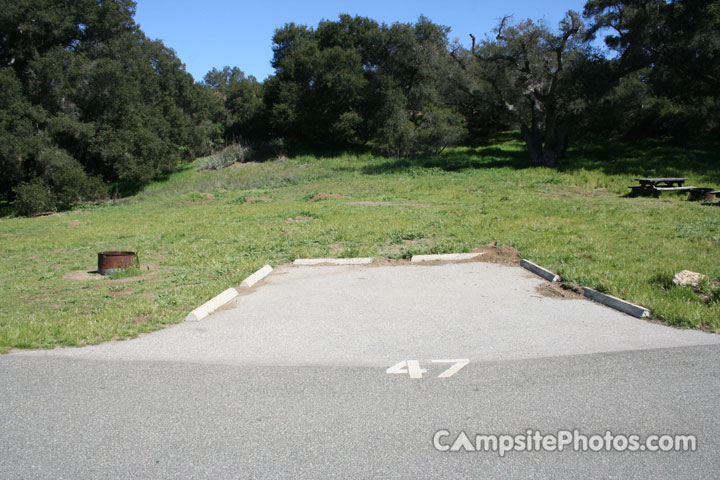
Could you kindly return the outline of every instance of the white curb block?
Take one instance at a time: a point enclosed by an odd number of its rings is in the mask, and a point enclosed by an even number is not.
[[[534,263],[524,259],[521,259],[521,266],[534,273],[537,275],[542,277],[551,282],[558,282],[562,278],[558,275]]]
[[[186,317],[185,321],[199,321],[207,317],[216,311],[216,310],[232,300],[240,294],[235,288],[229,288],[218,295],[195,309]],[[242,287],[251,287],[264,278],[274,269],[270,266],[266,265],[248,277],[241,284]]]
[[[413,255],[411,259],[411,263],[417,263],[431,261],[458,261],[469,260],[477,257],[484,254],[484,253],[468,253],[446,254],[418,255]]]
[[[312,259],[298,259],[294,260],[293,265],[298,266],[309,266],[321,264],[348,265],[358,265],[369,264],[373,262],[374,258],[316,258]]]
[[[207,317],[219,308],[235,298],[239,294],[235,288],[229,288],[207,302],[203,304],[194,310],[186,317],[185,321],[199,321]]]
[[[587,287],[583,287],[585,297],[635,317],[640,318],[650,317],[650,311],[644,307],[630,303],[616,297],[602,293]]]
[[[263,279],[274,270],[270,265],[266,265],[248,277],[241,283],[241,287],[245,287],[249,288],[251,287]]]

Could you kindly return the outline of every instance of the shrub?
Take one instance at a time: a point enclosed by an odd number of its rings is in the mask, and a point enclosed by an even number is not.
[[[107,191],[100,177],[88,176],[80,163],[64,151],[56,148],[49,148],[42,151],[38,158],[39,163],[45,168],[41,177],[53,192],[56,202],[55,206],[60,209],[67,209],[80,202],[98,200],[107,196]]]
[[[286,156],[287,152],[286,142],[282,137],[272,139],[267,143],[274,156],[277,158]]]
[[[416,134],[414,126],[410,120],[408,114],[404,108],[398,101],[394,103],[390,103],[384,108],[382,125],[378,133],[378,145],[382,150],[383,154],[389,157],[405,157],[413,154],[415,150],[416,140]]]
[[[19,215],[30,215],[47,211],[54,210],[57,200],[57,198],[47,185],[39,178],[35,178],[28,182],[21,182],[18,186],[14,188],[15,199],[12,204]]]
[[[456,144],[466,133],[462,116],[448,108],[441,108],[429,104],[422,112],[408,112],[400,108],[396,108],[387,116],[381,129],[378,141],[386,156],[397,157],[402,157],[418,155],[436,155],[442,152],[446,147]]]
[[[16,196],[13,206],[19,215],[29,215],[41,212],[59,209],[67,209],[80,202],[97,200],[107,197],[107,190],[100,177],[88,176],[80,163],[63,150],[53,147],[49,147],[40,152],[37,158],[38,176],[29,181],[22,182],[13,190]]]
[[[448,108],[439,108],[431,106],[425,110],[417,127],[417,147],[418,153],[436,155],[440,153],[449,146],[457,144],[466,133],[464,125],[464,120],[462,116]]]
[[[222,150],[210,156],[206,161],[199,169],[202,170],[219,170],[227,167],[235,163],[243,163],[249,161],[252,151],[250,147],[237,143],[235,143],[228,146]]]

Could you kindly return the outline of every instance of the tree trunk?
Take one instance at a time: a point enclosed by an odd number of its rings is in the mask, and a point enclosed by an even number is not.
[[[559,122],[553,117],[548,123],[546,128],[543,155],[543,165],[550,167],[555,167],[558,161],[566,152],[568,145],[568,130],[567,125],[563,122]]]
[[[555,167],[557,163],[557,160],[559,157],[558,153],[554,151],[549,149],[545,149],[543,153],[542,165],[548,167]]]
[[[543,164],[543,149],[541,137],[537,131],[530,128],[526,125],[521,125],[521,133],[527,147],[532,162],[536,164]]]
[[[531,160],[538,165],[550,167],[555,167],[558,161],[565,153],[568,147],[569,141],[567,124],[557,119],[554,110],[550,108],[546,109],[544,133],[541,131],[534,108],[533,107],[532,123],[531,127],[525,124],[521,125],[521,133],[527,147]]]
[[[11,203],[14,199],[14,197],[13,186],[12,186],[8,184],[4,189],[5,193],[4,195],[5,199],[8,203]]]

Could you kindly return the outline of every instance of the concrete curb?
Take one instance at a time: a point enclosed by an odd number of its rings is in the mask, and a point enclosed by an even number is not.
[[[553,272],[550,271],[536,264],[525,259],[521,259],[521,265],[522,267],[551,282],[556,282],[560,281],[561,277]]]
[[[213,313],[218,309],[238,296],[239,292],[234,288],[229,288],[195,309],[185,318],[185,321],[199,321],[207,317]],[[248,277],[242,282],[241,287],[245,287],[250,288],[269,274],[273,269],[270,265],[266,265]]]
[[[239,294],[235,288],[229,288],[210,300],[206,302],[194,310],[186,317],[185,321],[199,321],[205,318],[214,312],[219,308],[235,298]]]
[[[274,270],[270,265],[266,265],[248,277],[241,283],[241,287],[245,287],[250,288],[263,279]]]
[[[613,296],[602,293],[587,287],[583,287],[585,297],[597,302],[635,317],[638,318],[650,317],[650,312],[647,308],[637,305],[628,302]]]
[[[434,261],[458,261],[469,260],[475,258],[484,254],[484,252],[480,253],[467,253],[445,254],[417,255],[413,255],[411,259],[411,263],[416,263]]]
[[[373,263],[374,259],[367,257],[361,258],[324,258],[302,259],[296,259],[293,263],[294,266],[310,266],[322,264],[345,265],[360,265]]]

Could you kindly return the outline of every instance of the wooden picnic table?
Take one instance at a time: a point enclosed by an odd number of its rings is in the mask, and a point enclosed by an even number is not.
[[[710,201],[715,200],[720,192],[713,188],[689,186],[684,185],[688,179],[684,177],[659,177],[655,178],[634,178],[640,184],[628,187],[631,189],[631,196],[654,196],[658,199],[662,192],[674,191],[675,192],[689,192],[688,200],[693,201]]]
[[[662,192],[667,191],[685,191],[692,192],[697,188],[693,186],[684,186],[684,184],[688,179],[684,177],[658,177],[656,178],[634,178],[640,185],[630,186],[631,191],[631,195],[651,196],[659,197]]]
[[[642,187],[647,188],[664,188],[683,187],[683,184],[689,179],[682,177],[661,177],[659,178],[635,178],[634,180],[638,181]]]

